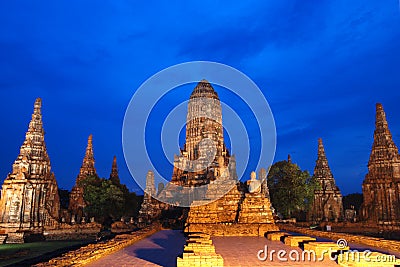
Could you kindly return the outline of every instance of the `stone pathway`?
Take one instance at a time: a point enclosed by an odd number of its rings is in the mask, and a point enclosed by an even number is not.
[[[290,247],[279,241],[270,241],[262,237],[213,237],[212,239],[216,248],[216,252],[222,256],[224,260],[224,266],[234,267],[261,266],[323,266],[327,267],[332,266],[338,266],[336,262],[332,261],[327,258],[322,261],[302,261],[302,250],[297,247]],[[288,253],[291,252],[294,259],[298,253],[300,261],[295,261],[289,259],[289,253],[281,257],[288,260],[287,261],[278,259],[277,251],[284,250]],[[260,250],[264,250],[266,245],[268,249],[268,256],[265,261],[259,260],[257,255]],[[276,251],[273,255],[272,260],[270,260],[269,255],[272,250]],[[261,253],[261,257],[265,257],[265,253]]]
[[[137,242],[133,245],[93,262],[86,266],[99,267],[103,266],[108,267],[117,266],[115,267],[133,266],[137,267],[141,266],[145,267],[162,266],[176,266],[176,257],[183,252],[183,248],[186,239],[184,237],[182,231],[168,230],[164,230],[158,232],[150,237]]]
[[[305,260],[302,260],[302,250],[297,247],[290,247],[279,241],[270,241],[262,237],[213,237],[212,239],[216,249],[216,253],[220,254],[224,260],[224,266],[235,267],[258,266],[322,266],[327,267],[334,266],[338,266],[335,261],[330,260],[327,255],[323,261],[313,260],[309,261],[306,254]],[[92,267],[103,266],[107,267],[118,266],[157,266],[176,267],[176,259],[183,251],[183,247],[185,243],[185,239],[181,231],[169,230],[163,230],[150,237],[137,242],[133,245],[98,260],[88,265]],[[267,245],[268,257],[264,260],[259,260],[257,255],[260,250],[265,250]],[[369,248],[365,246],[349,243],[351,249],[358,249],[361,251]],[[285,250],[287,255],[281,255],[286,261],[279,260],[278,255],[278,250]],[[290,251],[292,258],[299,255],[299,260],[291,260],[289,256]],[[272,250],[276,250],[271,259],[269,258]],[[326,239],[317,238],[317,241],[329,241]],[[262,252],[261,257],[266,256]],[[381,251],[387,253],[390,251]]]

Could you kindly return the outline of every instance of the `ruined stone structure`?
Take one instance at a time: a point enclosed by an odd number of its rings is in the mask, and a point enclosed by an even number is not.
[[[142,225],[149,224],[155,220],[160,216],[161,212],[160,202],[156,199],[154,197],[157,193],[155,186],[154,178],[154,174],[152,171],[148,171],[146,178],[146,187],[144,191],[144,198],[139,212],[138,221],[139,225]]]
[[[271,231],[277,231],[278,227],[275,225],[272,213],[268,190],[266,184],[256,179],[254,171],[251,178],[245,186],[232,180],[218,180],[211,182],[208,186],[205,200],[198,200],[193,202],[193,206],[190,208],[185,230],[187,232],[201,232],[215,236],[264,236],[265,233]],[[225,192],[228,190],[229,192],[220,197],[220,192]],[[210,203],[208,199],[218,199]],[[264,172],[260,171],[261,175]]]
[[[338,187],[335,182],[334,178],[330,169],[321,137],[318,141],[318,157],[316,161],[316,165],[314,170],[313,179],[316,179],[320,186],[320,188],[314,191],[314,198],[312,207],[310,211],[309,218],[312,222],[331,221],[338,221],[343,219],[344,214],[343,212],[342,195]]]
[[[397,146],[393,141],[391,133],[389,129],[384,110],[381,104],[376,104],[376,118],[373,144],[368,165],[368,172],[363,183],[363,203],[361,209],[361,218],[366,221],[374,224],[385,225],[400,225],[400,158]]]
[[[198,186],[207,184],[219,177],[228,178],[235,175],[230,172],[229,164],[231,158],[224,142],[222,120],[222,111],[220,101],[218,95],[208,81],[202,80],[197,84],[190,97],[188,108],[186,130],[186,142],[179,156],[175,156],[174,163],[174,168],[171,183],[182,186]]]
[[[84,191],[83,187],[80,184],[83,180],[90,176],[98,176],[95,167],[95,161],[94,157],[92,139],[92,135],[89,135],[86,151],[80,171],[77,177],[76,182],[71,192],[70,196],[70,200],[68,209],[71,213],[72,216],[71,219],[72,222],[79,222],[84,216],[84,212],[83,210],[86,205],[83,195]]]
[[[222,120],[222,110],[218,95],[207,80],[201,80],[191,94],[188,106],[186,133],[186,142],[180,156],[175,158],[172,182],[184,186],[206,185],[203,199],[193,199],[190,205],[185,232],[201,232],[213,235],[248,235],[259,236],[270,230],[277,230],[272,215],[268,189],[266,182],[266,170],[260,171],[261,180],[257,180],[254,172],[251,179],[246,187],[237,180],[235,156],[231,156],[224,143]]]
[[[117,160],[116,156],[114,156],[112,166],[112,168],[109,179],[115,184],[120,184],[120,180],[118,171]]]
[[[239,182],[236,171],[236,161],[234,156],[230,154],[224,143],[221,105],[217,94],[209,82],[202,80],[197,84],[190,97],[188,108],[186,131],[186,142],[179,156],[175,156],[173,173],[171,181],[162,191],[158,193],[157,198],[168,203],[174,204],[171,199],[176,200],[180,204],[189,206],[189,212],[184,208],[183,219],[187,216],[185,232],[200,232],[211,235],[252,236],[263,236],[265,232],[278,230],[274,223],[266,180],[267,174],[265,168],[260,171],[260,180],[256,179],[255,173],[252,174],[252,179],[247,186]],[[154,213],[154,205],[149,205],[151,199],[150,194],[145,192],[145,197],[141,211],[141,218]],[[151,192],[155,191],[153,179],[147,178],[146,191]]]
[[[24,242],[24,236],[31,234],[42,234],[46,227],[56,224],[58,219],[60,206],[57,183],[54,175],[51,171],[51,166],[45,143],[41,110],[42,100],[39,98],[35,101],[33,114],[27,130],[25,139],[20,149],[20,152],[12,167],[12,171],[6,178],[2,187],[0,203],[0,235],[7,235],[6,243],[20,243]]]

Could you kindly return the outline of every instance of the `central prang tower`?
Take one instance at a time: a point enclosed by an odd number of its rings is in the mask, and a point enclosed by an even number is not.
[[[171,182],[180,186],[199,186],[204,185],[219,178],[227,179],[235,173],[230,171],[234,158],[230,156],[229,152],[225,146],[223,133],[221,104],[218,95],[208,81],[203,79],[197,84],[192,93],[188,104],[188,108],[186,128],[186,142],[179,156],[175,156],[174,161],[174,169]],[[236,177],[230,177],[235,179]]]

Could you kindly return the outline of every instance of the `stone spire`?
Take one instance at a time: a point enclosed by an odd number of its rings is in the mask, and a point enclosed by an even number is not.
[[[369,173],[372,174],[367,177],[368,179],[381,178],[379,179],[386,178],[390,179],[393,178],[400,178],[400,172],[399,168],[400,164],[400,159],[398,149],[393,140],[392,135],[389,129],[388,124],[384,110],[382,104],[378,103],[376,105],[376,116],[374,136],[374,140],[368,164]]]
[[[186,138],[184,148],[179,156],[176,156],[174,160],[174,167],[173,176],[171,182],[174,184],[186,186],[197,186],[206,184],[219,178],[224,179],[235,179],[235,172],[231,172],[235,164],[230,164],[230,155],[225,145],[224,141],[222,121],[222,110],[220,101],[217,93],[208,81],[203,79],[197,84],[192,93],[189,99],[186,126]]]
[[[290,154],[288,154],[288,157],[287,162],[291,164],[292,163],[292,159]]]
[[[314,170],[314,178],[316,178],[326,190],[331,190],[335,188],[335,182],[332,173],[328,164],[328,162],[322,140],[320,137],[318,140],[318,155],[316,163]]]
[[[224,146],[222,120],[222,111],[220,102],[217,94],[209,82],[204,79],[198,83],[191,94],[188,106],[186,136],[186,141],[185,146],[190,160],[195,160],[202,156],[199,146],[206,140],[212,140],[214,144],[211,145],[215,147],[216,157],[221,156],[225,149]]]
[[[117,163],[117,159],[115,155],[113,159],[113,160],[111,173],[109,179],[115,184],[120,184],[120,180],[118,170]]]
[[[24,141],[20,149],[20,153],[12,166],[12,171],[5,180],[2,189],[0,204],[0,227],[6,227],[18,225],[22,230],[27,229],[34,230],[36,227],[41,229],[52,219],[58,220],[60,205],[59,200],[57,183],[51,170],[51,166],[44,138],[45,133],[43,127],[41,110],[42,100],[38,97],[35,102],[32,117],[28,127]]]
[[[75,186],[72,189],[70,196],[70,201],[68,209],[70,210],[73,217],[76,216],[76,220],[79,222],[82,217],[84,217],[84,212],[83,210],[86,205],[83,195],[84,191],[80,184],[83,180],[90,176],[98,176],[94,165],[95,165],[92,140],[93,139],[92,134],[88,137],[87,147],[80,171],[77,177]]]
[[[335,221],[341,220],[343,216],[342,195],[338,187],[336,186],[335,181],[330,168],[328,162],[322,140],[323,139],[319,138],[318,143],[318,156],[316,161],[316,165],[314,169],[314,173],[313,178],[318,182],[320,187],[314,191],[314,199],[312,208],[310,212],[310,220],[318,222],[323,220],[328,221],[334,220]]]
[[[151,196],[155,196],[156,194],[155,182],[154,177],[154,173],[152,171],[148,171],[147,175],[146,176],[146,187],[144,191],[147,194]]]
[[[154,174],[153,172],[149,170],[146,176],[146,187],[144,191],[144,196],[141,208],[139,211],[138,218],[139,225],[144,226],[145,224],[149,224],[155,220],[159,217],[161,213],[160,202],[154,198],[157,192],[156,191],[154,178]]]
[[[39,172],[38,165],[42,165],[42,172],[46,173],[51,171],[50,162],[46,147],[44,140],[44,131],[43,127],[41,110],[42,100],[39,98],[37,98],[34,105],[34,109],[31,120],[29,124],[28,130],[26,133],[25,139],[20,149],[20,153],[13,165],[13,173],[17,173],[20,169],[23,173],[29,171],[28,168],[29,167],[35,171],[30,174],[37,177],[41,174],[37,172],[38,170]],[[27,162],[30,161],[31,163],[25,166],[20,162]],[[40,160],[40,162],[32,161],[35,159]]]
[[[89,176],[97,176],[97,173],[95,167],[95,162],[93,150],[93,145],[92,143],[93,137],[91,133],[88,138],[88,141],[86,150],[85,154],[80,171],[80,172],[77,178],[77,182],[79,182]]]
[[[218,95],[214,89],[211,85],[206,79],[202,79],[197,85],[194,89],[190,97],[190,99],[197,98],[210,98],[215,99],[219,101],[219,99]]]
[[[379,223],[398,224],[400,221],[400,213],[398,207],[398,203],[400,203],[400,157],[398,153],[398,149],[393,140],[382,104],[376,103],[376,119],[375,124],[374,139],[368,165],[368,172],[363,183],[363,202],[361,210],[361,219],[374,223]]]

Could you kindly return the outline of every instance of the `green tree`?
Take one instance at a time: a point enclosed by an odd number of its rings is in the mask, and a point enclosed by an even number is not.
[[[124,200],[124,204],[122,208],[122,215],[126,217],[137,217],[140,207],[140,200],[137,195],[133,192],[129,192],[128,188],[123,184],[121,184],[119,179],[113,180],[110,179],[111,182],[120,189],[123,193]]]
[[[317,182],[311,177],[308,171],[302,171],[298,165],[285,160],[273,164],[270,169],[267,180],[272,204],[274,208],[286,218],[296,217],[300,217],[300,213],[304,216],[311,206],[314,195],[314,191],[318,186]]]
[[[129,191],[127,187],[118,181],[113,181],[109,179],[100,178],[96,176],[90,176],[79,183],[84,189],[84,199],[87,205],[84,211],[89,217],[95,217],[96,221],[100,223],[104,223],[110,219],[114,220],[118,220],[122,217],[136,217],[140,207],[140,198],[134,193]]]
[[[84,199],[87,205],[84,210],[86,214],[90,217],[95,217],[96,221],[102,223],[110,217],[115,220],[120,218],[123,215],[126,202],[125,194],[123,190],[119,187],[115,185],[109,180],[91,176],[82,181],[81,185],[84,189]]]

